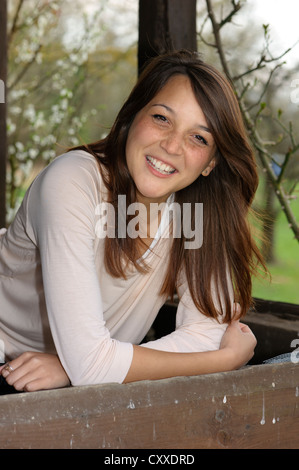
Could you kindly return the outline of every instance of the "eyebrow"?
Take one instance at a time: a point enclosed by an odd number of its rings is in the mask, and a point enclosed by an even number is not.
[[[172,114],[175,114],[175,111],[173,109],[166,105],[161,103],[156,103],[152,105],[152,107],[159,106],[163,107]],[[195,126],[209,133],[211,133],[211,130],[207,127],[201,124],[197,124],[199,125]]]

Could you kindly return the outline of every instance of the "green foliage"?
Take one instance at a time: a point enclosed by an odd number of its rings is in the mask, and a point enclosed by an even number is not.
[[[299,295],[298,284],[299,280],[298,259],[298,243],[293,234],[286,223],[284,215],[281,210],[277,218],[274,242],[274,249],[275,257],[273,262],[269,263],[268,268],[272,277],[271,282],[267,279],[255,278],[253,284],[253,295],[256,297],[269,300],[280,301],[299,304]],[[292,208],[298,221],[299,219],[299,199],[291,201]]]

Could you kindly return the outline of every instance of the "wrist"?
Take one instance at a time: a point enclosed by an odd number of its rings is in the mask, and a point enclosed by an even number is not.
[[[227,346],[219,350],[221,357],[221,363],[223,367],[223,370],[226,371],[238,369],[239,366],[240,368],[239,359],[238,361],[239,358],[234,349]]]

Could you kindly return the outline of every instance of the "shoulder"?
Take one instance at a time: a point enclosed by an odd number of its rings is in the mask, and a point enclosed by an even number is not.
[[[30,213],[39,210],[61,212],[65,209],[69,210],[75,207],[79,210],[83,211],[92,210],[106,194],[106,190],[101,176],[101,172],[97,161],[92,155],[84,151],[78,150],[65,153],[59,156],[42,171],[35,179],[27,192],[24,202]]]
[[[73,189],[77,191],[79,189],[85,190],[88,192],[99,192],[103,187],[103,182],[98,162],[96,161],[95,157],[87,152],[80,150],[75,150],[63,154],[57,157],[39,174],[33,183],[31,189],[38,189],[39,191],[46,192],[50,191],[51,194],[56,191],[60,194],[64,194],[68,191]]]
[[[42,173],[46,175],[53,174],[57,176],[60,174],[66,177],[72,177],[76,176],[80,177],[80,175],[89,173],[92,176],[99,177],[100,173],[98,164],[94,156],[85,151],[81,150],[72,150],[55,158],[50,165],[48,165]]]
[[[27,228],[34,240],[38,240],[39,234],[42,230],[46,233],[51,227],[73,227],[77,226],[84,227],[93,227],[95,216],[95,209],[99,203],[103,196],[104,186],[102,182],[101,173],[96,159],[91,155],[83,151],[71,151],[58,157],[41,172],[34,181],[27,192],[23,202],[24,209],[26,210]]]

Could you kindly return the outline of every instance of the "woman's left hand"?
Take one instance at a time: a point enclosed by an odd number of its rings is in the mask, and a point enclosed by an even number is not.
[[[25,352],[15,359],[0,368],[0,372],[8,384],[13,386],[18,391],[26,391],[30,392],[39,390],[65,387],[70,385],[69,379],[57,355],[34,352]]]

